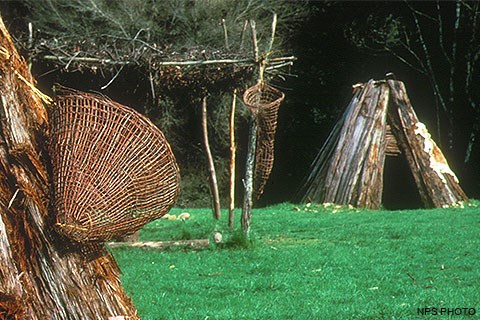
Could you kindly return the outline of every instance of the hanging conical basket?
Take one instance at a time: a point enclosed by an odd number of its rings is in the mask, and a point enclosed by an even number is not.
[[[146,118],[134,110],[103,97],[71,90],[63,89],[56,102],[52,115],[49,146],[53,170],[54,207],[59,231],[76,241],[105,241],[135,232],[147,223],[160,217],[169,211],[177,199],[179,192],[179,170],[171,149],[162,132]]]
[[[254,187],[255,191],[255,195],[257,199],[263,194],[264,188],[273,167],[274,159],[274,147],[278,110],[282,101],[284,100],[284,94],[279,90],[265,83],[260,83],[247,89],[244,94],[243,101],[256,117],[258,124],[255,169],[255,182]]]

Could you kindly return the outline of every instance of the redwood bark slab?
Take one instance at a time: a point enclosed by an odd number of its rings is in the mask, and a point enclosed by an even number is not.
[[[48,130],[48,119],[46,110],[41,100],[42,95],[34,87],[34,81],[25,62],[18,54],[9,35],[0,17],[0,315],[7,315],[11,319],[31,319],[35,320],[56,319],[105,319],[116,316],[123,316],[129,319],[138,319],[137,312],[130,299],[125,293],[120,282],[118,266],[112,256],[100,245],[80,245],[60,236],[53,229],[54,219],[52,210],[49,206],[50,200],[49,175],[48,170],[49,163],[45,143]]]

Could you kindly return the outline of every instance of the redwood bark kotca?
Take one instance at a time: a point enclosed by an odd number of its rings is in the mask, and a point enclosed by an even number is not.
[[[50,191],[49,187],[48,160],[45,143],[48,130],[48,119],[41,93],[33,87],[34,82],[25,62],[18,54],[9,35],[0,17],[0,319],[103,319],[138,319],[137,312],[130,299],[125,293],[120,283],[118,266],[113,258],[101,245],[91,246],[80,245],[58,235],[52,228],[54,220],[49,203]]]

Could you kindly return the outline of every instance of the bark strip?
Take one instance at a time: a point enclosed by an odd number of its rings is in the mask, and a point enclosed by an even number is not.
[[[0,311],[14,319],[31,319],[35,320],[54,319],[105,319],[116,316],[124,316],[130,319],[138,319],[135,307],[121,286],[118,267],[112,256],[100,245],[87,246],[72,242],[53,231],[54,216],[50,206],[50,195],[48,167],[49,163],[45,145],[48,122],[47,112],[24,59],[19,56],[8,32],[0,18],[0,220]]]

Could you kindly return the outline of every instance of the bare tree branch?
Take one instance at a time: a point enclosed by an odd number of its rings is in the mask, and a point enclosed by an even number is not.
[[[438,33],[439,43],[440,47],[443,54],[450,66],[452,65],[452,61],[448,55],[444,45],[444,37],[443,26],[443,22],[439,0],[436,1],[437,15],[439,30],[439,35]]]
[[[410,9],[413,17],[418,34],[420,43],[425,57],[425,63],[428,69],[428,71],[434,90],[434,95],[438,98],[440,103],[442,107],[445,112],[449,113],[449,110],[446,104],[445,100],[439,87],[438,81],[437,81],[435,72],[432,65],[431,56],[426,43],[423,33],[421,25],[419,21],[417,12],[413,8],[406,0],[405,2]]]
[[[102,90],[106,89],[106,88],[112,84],[119,75],[123,69],[125,65],[121,65],[121,66],[116,73],[108,83],[101,87]]]
[[[438,20],[427,14],[414,8],[415,7],[410,6],[410,8],[414,14],[415,13],[417,16],[421,16],[426,18],[431,21],[438,23]]]
[[[452,43],[452,62],[450,65],[450,73],[449,82],[450,98],[449,96],[450,103],[453,103],[454,87],[454,81],[455,67],[457,59],[457,50],[458,32],[460,23],[461,11],[461,3],[457,1],[456,6],[456,11]]]
[[[90,1],[90,3],[97,13],[106,19],[110,21],[119,27],[123,34],[127,37],[129,36],[128,32],[125,30],[123,24],[119,22],[113,18],[102,11],[97,5],[95,1],[91,0]]]
[[[415,66],[404,58],[404,57],[393,50],[387,47],[386,50],[400,61],[414,70],[424,75],[429,75],[423,66],[423,64],[416,54],[409,48],[406,46],[403,47],[408,50],[413,56],[417,58],[417,62],[421,63],[421,68]]]

